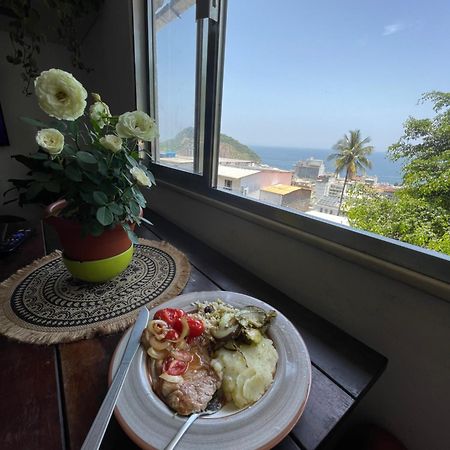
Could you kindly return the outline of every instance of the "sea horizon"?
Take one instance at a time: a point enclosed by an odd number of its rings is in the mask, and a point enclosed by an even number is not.
[[[305,160],[311,157],[315,159],[323,160],[326,172],[334,172],[334,161],[327,161],[327,157],[334,152],[332,149],[317,149],[306,147],[291,147],[252,145],[247,146],[256,152],[261,159],[262,163],[276,168],[287,170],[292,170],[297,162],[301,160]],[[372,162],[372,168],[366,170],[366,175],[377,176],[379,182],[384,183],[397,184],[401,184],[402,180],[402,173],[401,175],[402,163],[399,161],[392,161],[387,158],[387,152],[378,151],[371,154],[368,159]]]

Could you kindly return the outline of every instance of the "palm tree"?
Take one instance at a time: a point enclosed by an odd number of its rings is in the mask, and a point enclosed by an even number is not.
[[[343,138],[338,141],[332,148],[338,152],[331,154],[328,158],[328,160],[335,160],[336,169],[335,170],[336,176],[344,170],[346,171],[343,189],[341,194],[338,211],[338,215],[340,215],[344,193],[348,179],[352,179],[360,169],[364,174],[366,168],[370,168],[373,166],[366,156],[371,154],[374,147],[367,144],[371,141],[370,137],[366,137],[365,139],[361,139],[360,130],[350,130],[349,135],[345,134]]]

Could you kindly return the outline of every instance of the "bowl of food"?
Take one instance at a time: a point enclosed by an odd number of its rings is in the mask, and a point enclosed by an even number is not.
[[[298,421],[305,407],[311,383],[311,366],[307,349],[299,333],[287,318],[264,302],[242,294],[222,291],[191,293],[179,296],[150,311],[150,320],[142,338],[142,344],[131,366],[115,411],[119,423],[132,440],[142,448],[149,449],[164,448],[185,421],[188,415],[202,410],[214,395],[221,397],[224,405],[218,413],[198,419],[183,438],[183,449],[216,448],[218,441],[222,450],[239,448],[254,449],[271,448],[284,438]],[[116,349],[111,363],[110,376],[116,371],[126,344],[126,334]]]

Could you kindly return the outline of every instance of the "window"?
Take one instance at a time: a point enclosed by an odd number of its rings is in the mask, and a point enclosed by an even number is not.
[[[432,107],[441,104],[441,115],[449,114],[445,98],[430,94],[427,103],[416,104],[422,92],[445,89],[450,70],[450,62],[438,56],[446,53],[450,35],[442,9],[450,12],[448,3],[435,0],[425,9],[417,3],[405,8],[400,3],[384,9],[378,3],[366,4],[351,0],[345,9],[331,0],[323,3],[287,0],[279,11],[274,3],[257,0],[238,1],[161,0],[151,2],[155,9],[152,18],[156,44],[150,54],[150,72],[153,76],[161,135],[153,169],[157,177],[170,183],[268,220],[282,224],[448,282],[450,258],[443,253],[447,247],[450,255],[450,207],[443,196],[439,208],[430,203],[419,209],[425,198],[407,198],[399,193],[413,192],[403,188],[401,152],[392,151],[393,160],[386,159],[386,150],[404,135],[403,123],[410,116],[436,118]],[[422,165],[429,162],[429,174],[444,173],[450,166],[450,154],[444,152],[432,161],[418,161]],[[417,244],[429,230],[429,217],[438,218],[433,224],[437,245],[421,249],[408,243]],[[418,230],[417,240],[408,241],[395,233],[407,222]],[[351,162],[341,160],[347,140],[362,150]],[[401,206],[388,215],[398,221],[381,220],[379,215],[394,205]],[[177,12],[165,16],[164,27],[158,28],[159,13],[169,10]],[[235,185],[222,175],[231,171],[237,176]],[[422,58],[413,57],[412,51],[427,55]],[[180,156],[191,157],[191,162],[179,161]],[[181,88],[183,95],[171,97]],[[182,154],[178,149],[182,140],[184,145]],[[416,212],[420,213],[411,220],[406,219]],[[376,224],[387,227],[377,231]]]
[[[197,27],[195,17],[195,0],[190,1],[174,1],[154,2],[155,58],[155,96],[157,100],[157,120],[159,128],[158,157],[158,163],[185,171],[201,173],[199,161],[201,157],[195,139],[195,96],[196,74],[196,45]]]

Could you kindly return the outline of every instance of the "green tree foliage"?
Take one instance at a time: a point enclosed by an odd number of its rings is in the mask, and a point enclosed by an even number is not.
[[[366,168],[371,168],[371,163],[367,157],[373,150],[373,146],[365,145],[370,142],[370,138],[368,137],[361,139],[360,129],[351,131],[338,141],[333,148],[337,152],[332,154],[328,158],[328,160],[335,160],[336,174],[338,174],[345,170],[345,177],[344,184],[339,203],[338,214],[339,216],[341,210],[343,197],[348,180],[353,178],[359,170],[364,173]]]
[[[431,101],[436,115],[430,119],[416,119],[410,116],[404,125],[404,135],[388,149],[392,160],[404,159],[405,163],[403,167],[403,185],[392,198],[387,198],[366,187],[358,186],[351,193],[345,207],[352,226],[423,247],[450,254],[450,93],[433,91],[424,95],[420,101]]]

